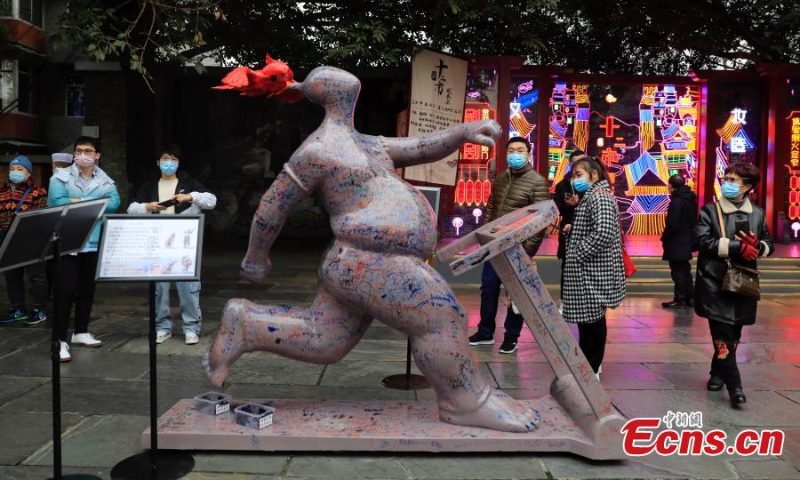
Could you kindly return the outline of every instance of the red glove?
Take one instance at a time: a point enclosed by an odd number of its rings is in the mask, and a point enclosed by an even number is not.
[[[757,257],[759,252],[757,248],[750,244],[743,241],[740,244],[740,255],[744,260],[749,261],[754,261]]]
[[[758,248],[759,241],[756,235],[752,234],[747,234],[743,235],[739,235],[740,241],[753,247]]]

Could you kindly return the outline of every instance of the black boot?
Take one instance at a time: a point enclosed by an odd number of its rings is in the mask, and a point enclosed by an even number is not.
[[[724,385],[724,382],[722,378],[716,375],[712,374],[709,379],[707,383],[707,390],[714,392],[721,391]]]
[[[678,300],[673,300],[669,302],[662,302],[661,307],[667,309],[672,309],[683,308],[687,307],[687,306],[686,302]]]
[[[737,408],[741,404],[747,403],[746,397],[741,386],[735,387],[729,390],[730,403],[733,408]]]

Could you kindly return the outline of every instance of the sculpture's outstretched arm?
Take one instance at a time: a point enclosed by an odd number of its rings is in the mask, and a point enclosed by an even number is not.
[[[302,182],[287,163],[283,170],[263,196],[252,222],[247,253],[241,265],[241,274],[243,278],[256,283],[264,283],[271,268],[271,263],[269,259],[269,252],[284,223],[293,210],[294,206],[309,196],[312,192]]]
[[[393,137],[380,139],[389,156],[397,168],[408,167],[437,161],[456,151],[463,143],[473,143],[488,146],[493,146],[502,131],[500,125],[492,120],[485,120],[466,123],[433,133],[412,137]]]

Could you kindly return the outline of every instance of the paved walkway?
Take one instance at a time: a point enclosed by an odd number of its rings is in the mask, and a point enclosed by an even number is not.
[[[626,417],[663,416],[668,411],[703,412],[704,428],[720,428],[731,434],[747,428],[784,428],[788,437],[782,457],[733,456],[673,457],[650,456],[621,462],[591,462],[569,455],[470,454],[466,455],[409,454],[260,454],[196,453],[196,469],[187,479],[343,478],[426,479],[493,478],[800,478],[800,293],[793,297],[774,297],[761,301],[757,326],[745,328],[740,361],[748,402],[740,412],[729,408],[726,394],[705,391],[711,346],[705,321],[685,312],[666,311],[657,306],[663,298],[631,297],[609,316],[609,343],[602,382],[617,407]],[[73,361],[62,368],[65,473],[90,472],[107,479],[117,461],[140,451],[140,433],[148,426],[147,287],[143,284],[100,284],[91,329],[105,341],[101,349],[73,351]],[[308,304],[314,294],[321,243],[279,242],[273,258],[273,283],[262,286],[240,281],[237,272],[244,245],[208,246],[204,261],[202,306],[205,317],[200,346],[186,346],[179,335],[158,348],[160,409],[162,413],[177,401],[211,389],[199,366],[227,298],[245,297],[258,302]],[[226,392],[238,397],[373,399],[432,399],[432,391],[402,392],[382,388],[381,378],[404,371],[405,338],[377,321],[354,351],[338,364],[327,366],[304,364],[264,353],[246,354],[236,365]],[[0,479],[42,479],[51,473],[51,406],[48,328],[5,327],[0,332]],[[546,394],[552,374],[529,331],[525,331],[516,355],[499,355],[496,346],[476,347],[473,353],[490,379],[515,398],[536,398]],[[479,298],[475,290],[459,286],[456,294],[468,309],[471,328],[477,325]]]

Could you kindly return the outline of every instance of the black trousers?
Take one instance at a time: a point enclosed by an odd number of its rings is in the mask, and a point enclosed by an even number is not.
[[[674,283],[674,300],[682,302],[692,300],[694,289],[690,261],[669,261],[669,265],[671,273],[671,277]]]
[[[607,335],[607,326],[605,314],[600,321],[589,323],[578,323],[579,339],[579,346],[587,359],[593,371],[596,373],[601,365],[604,357]]]
[[[743,325],[734,325],[709,319],[709,326],[712,339],[714,346],[714,354],[712,358],[710,374],[721,377],[725,383],[729,391],[734,388],[742,386],[741,379],[736,359],[736,353],[741,336],[742,329]]]
[[[37,263],[7,271],[5,273],[9,303],[12,308],[25,308],[25,289],[24,272],[27,271],[33,295],[33,302],[32,307],[37,309],[46,310],[48,295],[46,276],[44,267],[42,263]]]
[[[98,258],[97,252],[88,252],[75,255],[66,255],[61,257],[60,268],[58,279],[58,297],[59,307],[57,320],[59,329],[58,333],[61,340],[66,342],[70,316],[73,304],[75,305],[75,323],[74,334],[87,333],[93,301],[96,283],[95,274]]]

